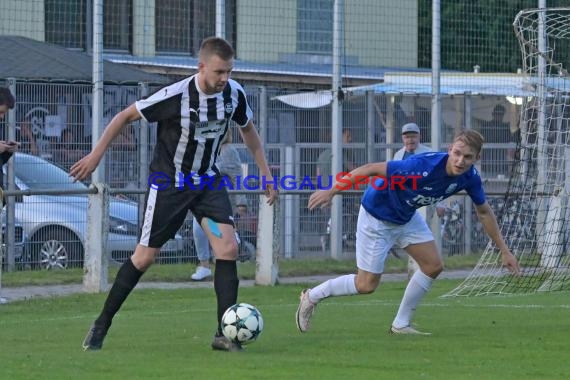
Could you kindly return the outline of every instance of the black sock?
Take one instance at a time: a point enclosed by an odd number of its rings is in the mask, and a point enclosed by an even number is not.
[[[109,328],[110,325],[114,316],[118,311],[123,303],[137,283],[144,272],[137,269],[129,258],[121,267],[118,272],[113,285],[108,295],[101,313],[99,317],[96,319],[95,324],[100,327]]]
[[[217,298],[218,335],[221,335],[221,319],[224,313],[230,306],[234,305],[237,301],[239,280],[237,276],[237,266],[236,261],[230,260],[221,260],[217,259],[215,263],[214,286]]]

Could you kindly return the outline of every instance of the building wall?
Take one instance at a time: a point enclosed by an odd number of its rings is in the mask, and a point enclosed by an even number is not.
[[[155,19],[154,15],[155,9],[155,1],[139,1],[135,0],[133,5],[133,50],[132,54],[137,56],[146,57],[155,56]]]
[[[347,9],[345,13],[346,55],[358,57],[358,65],[367,66],[417,67],[417,48],[418,12],[416,0],[401,0],[397,2],[390,0],[345,0]]]
[[[417,65],[417,41],[418,13],[416,0],[403,0],[396,2],[388,0],[345,0],[345,62],[351,65],[413,67]],[[236,49],[239,59],[252,62],[268,63],[284,61],[288,63],[304,55],[297,52],[297,0],[268,1],[264,0],[239,0],[237,4],[237,44]],[[1,0],[0,35],[19,35],[43,41],[45,40],[44,0]],[[155,55],[155,10],[156,0],[142,1],[133,1],[133,30],[132,55],[148,57]],[[330,62],[331,58],[329,54],[309,54],[309,58],[303,62]]]
[[[417,40],[418,12],[416,0],[403,0],[396,2],[388,0],[346,0],[345,5],[345,51],[351,63],[364,66],[417,67]],[[297,53],[297,0],[280,1],[277,6],[267,5],[273,3],[263,0],[240,0],[238,4],[237,16],[238,34],[237,50],[240,59],[255,62],[278,62],[284,55]]]
[[[279,7],[269,6],[270,2],[263,0],[239,0],[237,4],[237,51],[241,60],[257,62],[275,62],[279,60],[279,55],[283,53],[296,53],[297,0],[285,0],[279,1]]]
[[[0,4],[0,35],[17,35],[43,41],[45,33],[44,10],[44,2],[36,0],[1,0]]]

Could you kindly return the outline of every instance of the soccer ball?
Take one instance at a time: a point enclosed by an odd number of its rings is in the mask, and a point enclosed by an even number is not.
[[[240,303],[229,307],[223,315],[221,321],[221,327],[223,335],[234,342],[242,345],[250,343],[256,340],[261,333],[264,325],[263,318],[259,310],[255,307],[246,303]]]

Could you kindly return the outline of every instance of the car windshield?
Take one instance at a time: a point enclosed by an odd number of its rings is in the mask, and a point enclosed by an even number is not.
[[[15,169],[15,176],[29,189],[51,189],[72,190],[85,189],[86,185],[79,182],[74,183],[67,173],[59,167],[45,160],[38,157],[22,154],[16,154],[14,167]]]

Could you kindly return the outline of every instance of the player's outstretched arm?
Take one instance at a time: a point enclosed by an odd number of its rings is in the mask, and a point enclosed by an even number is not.
[[[117,114],[106,127],[100,139],[91,152],[77,162],[71,167],[69,175],[74,178],[75,181],[85,179],[96,169],[106,150],[116,136],[117,136],[121,133],[123,128],[129,123],[140,119],[141,117],[134,104],[133,104]]]
[[[355,188],[355,183],[367,183],[369,177],[376,177],[374,176],[386,177],[387,169],[387,162],[382,162],[378,163],[372,163],[366,164],[355,169],[341,177],[337,176],[336,180],[330,189],[324,190],[318,190],[309,197],[308,208],[312,210],[317,207],[325,207],[329,205],[334,195],[343,190],[349,190]]]
[[[505,243],[504,239],[498,225],[495,215],[493,211],[486,201],[484,204],[476,206],[477,215],[486,232],[501,252],[503,265],[511,272],[516,275],[520,275],[520,270],[519,263]]]
[[[273,205],[277,199],[278,195],[277,189],[271,183],[273,178],[269,169],[262,144],[258,133],[251,120],[247,125],[239,130],[243,141],[250,151],[260,171],[262,177],[266,178],[265,193],[268,205]]]

